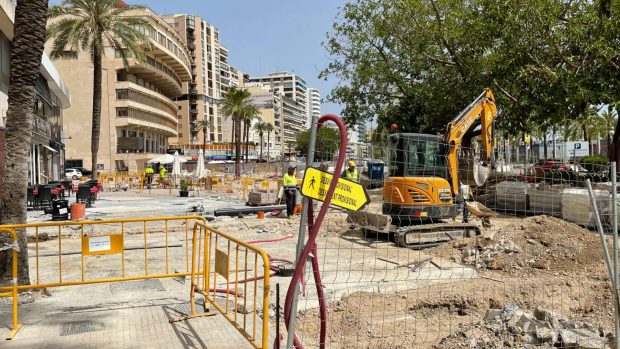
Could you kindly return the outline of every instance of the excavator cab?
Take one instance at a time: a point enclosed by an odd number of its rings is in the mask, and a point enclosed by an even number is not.
[[[457,216],[460,208],[454,197],[454,193],[451,187],[448,157],[450,146],[442,137],[428,134],[408,133],[400,133],[389,136],[389,156],[388,163],[389,177],[384,186],[384,203],[382,207],[383,214],[391,216],[393,225],[401,226],[432,222],[436,220],[453,218]]]

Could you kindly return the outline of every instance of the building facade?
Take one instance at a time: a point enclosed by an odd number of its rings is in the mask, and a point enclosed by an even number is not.
[[[305,79],[295,74],[286,71],[282,72],[275,72],[263,77],[250,77],[248,80],[249,83],[261,83],[266,86],[268,86],[273,90],[280,93],[296,102],[302,106],[302,110],[305,118],[307,114],[308,92],[307,83]]]
[[[292,156],[296,155],[295,151],[297,139],[300,133],[308,129],[307,124],[306,106],[300,102],[295,100],[291,97],[286,96],[281,89],[272,87],[272,85],[255,82],[250,82],[243,87],[251,93],[251,102],[258,108],[260,113],[259,118],[254,123],[261,121],[271,123],[274,127],[274,131],[269,140],[263,138],[263,150],[265,155],[265,148],[269,148],[269,153],[270,158],[278,158]],[[260,145],[260,138],[258,132],[252,129],[250,136],[251,140],[256,144]]]
[[[178,107],[174,99],[182,95],[184,83],[191,81],[191,63],[190,54],[182,37],[159,16],[148,8],[138,8],[130,11],[126,15],[142,17],[150,21],[154,29],[144,33],[150,38],[150,48],[145,48],[146,60],[140,61],[133,57],[128,57],[128,66],[124,65],[120,52],[109,46],[104,47],[102,83],[102,102],[100,139],[97,170],[105,172],[142,170],[149,159],[167,152],[170,138],[177,138],[177,113]],[[66,141],[66,166],[82,166],[87,168],[91,167],[91,154],[90,149],[91,139],[93,84],[93,72],[92,63],[88,52],[79,52],[68,50],[55,63],[73,92],[73,105],[64,114],[64,130]]]
[[[48,57],[44,53],[36,88],[36,101],[34,107],[33,133],[28,170],[28,181],[32,184],[39,184],[54,180],[60,180],[64,175],[64,166],[65,148],[62,129],[63,121],[62,109],[70,107],[71,97],[68,89],[58,72]],[[6,115],[8,107],[8,91],[10,79],[10,65],[11,41],[13,37],[14,13],[14,6],[11,1],[0,0],[0,177],[4,168],[5,152],[5,135]]]
[[[307,118],[307,127],[310,128],[311,122],[314,116],[317,120],[321,116],[320,105],[321,104],[320,93],[317,88],[308,88],[308,104],[307,109],[308,113]]]
[[[183,39],[190,51],[192,75],[191,80],[183,84],[183,94],[175,99],[179,107],[178,116],[178,134],[176,138],[171,140],[172,146],[190,154],[202,146],[205,150],[207,157],[215,155],[220,156],[232,153],[231,138],[232,121],[221,113],[221,99],[230,87],[239,87],[244,74],[229,65],[227,48],[220,44],[220,37],[219,30],[200,17],[183,14],[176,15],[164,15],[164,19]],[[195,122],[207,119],[209,125],[206,130],[197,128]]]

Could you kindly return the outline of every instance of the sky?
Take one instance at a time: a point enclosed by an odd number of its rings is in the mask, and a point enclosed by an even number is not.
[[[139,2],[128,0],[132,4],[144,3],[159,14],[176,14],[185,13],[201,17],[213,25],[219,28],[221,44],[228,48],[230,64],[250,76],[262,76],[272,72],[285,70],[296,73],[307,81],[309,86],[319,89],[323,100],[336,84],[336,80],[325,81],[318,78],[320,71],[326,67],[330,60],[329,56],[321,44],[325,39],[339,10],[346,2],[345,0],[167,0],[151,0],[147,2]],[[342,110],[340,105],[324,102],[321,107],[321,113],[338,113]]]

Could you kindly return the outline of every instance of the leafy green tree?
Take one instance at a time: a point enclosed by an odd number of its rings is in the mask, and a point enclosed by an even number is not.
[[[315,161],[330,161],[334,159],[334,156],[340,145],[340,134],[337,129],[326,127],[321,127],[318,132],[315,150]],[[306,130],[299,134],[296,142],[295,149],[299,154],[307,154],[310,135],[310,130]]]
[[[494,90],[500,114],[496,125],[513,135],[533,132],[531,125],[546,125],[552,127],[566,121],[584,118],[592,105],[610,104],[613,108],[618,104],[620,73],[620,50],[616,40],[620,34],[620,1],[610,1],[603,7],[603,1],[534,0],[525,2],[517,0],[476,0],[464,2],[445,0],[362,0],[344,5],[324,45],[333,59],[320,76],[327,79],[335,78],[340,82],[327,99],[343,104],[343,116],[348,125],[377,116],[379,124],[398,123],[402,131],[437,133],[486,86]],[[620,132],[616,132],[614,142],[620,143]]]
[[[124,62],[128,65],[127,57],[131,55],[139,60],[143,60],[145,56],[144,52],[151,46],[148,37],[145,33],[153,30],[152,26],[146,18],[128,15],[128,11],[134,10],[137,6],[130,6],[116,0],[63,0],[62,4],[49,8],[49,18],[54,21],[48,26],[47,35],[53,42],[51,52],[51,58],[60,58],[63,52],[68,48],[75,51],[85,51],[90,53],[93,64],[93,90],[92,113],[91,146],[93,179],[97,178],[97,157],[99,148],[102,90],[102,60],[105,47],[112,47],[116,52],[120,52]]]
[[[36,99],[36,84],[38,79],[45,40],[45,25],[47,17],[48,0],[20,0],[16,3],[14,33],[11,52],[10,82],[8,93],[8,106],[6,124],[5,155],[2,181],[0,185],[1,198],[0,217],[0,224],[27,224],[26,201],[29,156],[32,142],[33,116],[33,109]],[[17,240],[19,247],[18,264],[19,284],[30,284],[28,257],[28,248],[25,229],[18,229],[17,234]],[[0,276],[12,272],[12,250],[0,251]],[[5,242],[6,234],[2,234],[0,242]]]

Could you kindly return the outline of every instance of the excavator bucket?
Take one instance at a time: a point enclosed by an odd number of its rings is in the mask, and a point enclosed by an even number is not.
[[[472,158],[468,158],[464,159],[459,159],[459,177],[462,184],[478,187],[483,185],[486,181],[490,175],[491,171],[491,166],[487,164]]]

